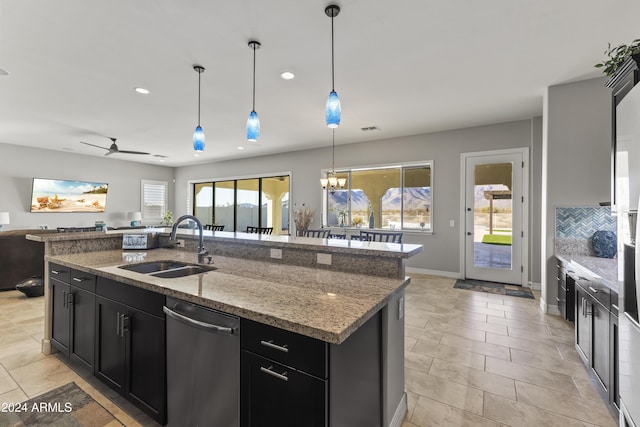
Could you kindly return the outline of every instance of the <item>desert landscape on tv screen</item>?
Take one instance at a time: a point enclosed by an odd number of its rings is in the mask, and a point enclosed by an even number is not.
[[[108,184],[91,182],[62,180],[40,179],[33,179],[33,185],[31,205],[31,212],[104,212],[106,203]]]

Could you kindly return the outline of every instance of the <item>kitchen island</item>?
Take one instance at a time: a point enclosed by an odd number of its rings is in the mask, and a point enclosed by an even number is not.
[[[325,239],[309,239],[274,236],[269,238],[250,236],[243,233],[215,233],[205,236],[205,245],[212,255],[217,270],[180,278],[164,279],[122,269],[122,265],[159,260],[174,260],[194,263],[197,258],[191,248],[195,239],[194,231],[188,230],[178,237],[187,239],[187,249],[155,249],[143,251],[125,251],[117,248],[118,234],[92,233],[82,236],[56,235],[44,238],[47,264],[62,266],[97,277],[98,288],[108,282],[182,300],[237,316],[248,324],[261,325],[324,343],[325,352],[327,411],[326,425],[344,425],[334,421],[350,411],[346,408],[340,409],[339,400],[348,401],[349,397],[337,389],[345,389],[354,394],[356,381],[347,381],[344,370],[338,371],[342,362],[348,373],[357,371],[358,363],[340,355],[354,352],[345,350],[364,335],[373,347],[366,352],[377,355],[379,396],[379,426],[399,426],[406,411],[406,396],[404,392],[404,290],[410,281],[404,274],[404,260],[421,251],[422,246],[363,242],[332,242]],[[348,272],[350,265],[345,260],[362,262],[369,272],[377,273],[376,265],[393,265],[392,271],[381,272],[379,276],[362,274],[363,265],[353,265],[354,272]],[[50,351],[51,327],[50,321],[43,342],[43,351]],[[52,298],[50,290],[51,278],[47,275],[48,302]],[[221,256],[216,253],[241,254],[245,256]],[[321,260],[318,254],[324,254],[323,263],[307,266]],[[326,265],[326,255],[334,265]],[[273,258],[273,249],[281,251]],[[369,406],[373,414],[378,410]],[[161,234],[161,241],[168,236]],[[49,307],[48,318],[53,310]]]

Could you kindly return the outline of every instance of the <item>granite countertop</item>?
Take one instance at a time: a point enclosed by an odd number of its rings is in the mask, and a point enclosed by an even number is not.
[[[417,244],[357,241],[355,240],[312,238],[283,235],[268,235],[238,232],[217,232],[205,230],[203,234],[205,243],[209,241],[247,243],[255,245],[278,248],[294,248],[306,250],[319,250],[336,253],[354,254],[368,256],[378,256],[407,259],[423,251],[423,245]],[[84,239],[93,239],[108,238],[121,234],[138,234],[148,232],[155,232],[168,237],[170,233],[171,228],[153,228],[149,229],[125,230],[115,230],[104,232],[65,233],[39,234],[27,235],[27,239],[38,241],[62,241]],[[178,228],[178,237],[198,239],[198,229],[192,229]]]
[[[196,253],[166,248],[135,252],[116,250],[53,256],[46,256],[47,260],[73,268],[188,301],[248,319],[253,320],[335,344],[340,344],[377,312],[388,303],[392,296],[403,290],[410,282],[409,278],[387,278],[280,264],[217,256],[213,258],[217,270],[202,274],[170,279],[159,278],[118,268],[121,265],[145,261],[168,260],[196,262]]]
[[[591,279],[595,279],[617,293],[619,293],[618,278],[618,262],[617,258],[605,258],[583,255],[576,255],[557,253],[555,256],[564,260],[575,266],[576,273],[588,276]]]

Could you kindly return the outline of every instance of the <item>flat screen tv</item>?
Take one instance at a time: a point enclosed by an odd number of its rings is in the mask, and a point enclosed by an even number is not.
[[[108,184],[93,182],[33,178],[30,212],[59,212],[63,213],[78,212],[89,212],[93,213],[105,211]]]

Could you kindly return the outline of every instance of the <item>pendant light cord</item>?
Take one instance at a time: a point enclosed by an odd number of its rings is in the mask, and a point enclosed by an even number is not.
[[[335,88],[334,79],[334,14],[332,11],[331,18],[331,43],[332,73],[332,91],[335,91],[334,86]]]
[[[335,173],[335,128],[332,128],[332,173],[336,174]]]
[[[201,113],[200,115],[201,109],[201,75],[202,71],[198,70],[197,69],[198,73],[198,127],[200,127],[200,119]]]
[[[255,111],[255,86],[256,66],[256,44],[253,44],[253,96],[252,111]]]

